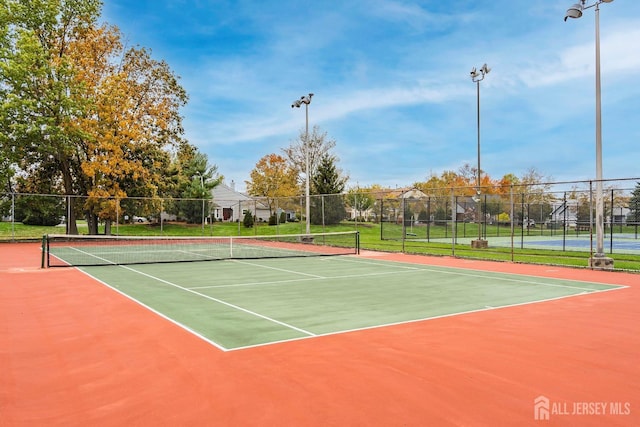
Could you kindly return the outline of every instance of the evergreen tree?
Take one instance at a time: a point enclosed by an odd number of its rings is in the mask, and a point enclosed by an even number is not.
[[[336,224],[346,218],[345,202],[342,194],[345,188],[346,182],[346,178],[342,177],[335,165],[336,161],[335,157],[328,155],[324,155],[321,159],[311,180],[313,197],[310,202],[310,222],[316,225],[323,224],[327,225]]]
[[[250,210],[246,210],[244,213],[243,224],[246,228],[252,228],[254,225],[254,218]]]
[[[176,177],[178,196],[183,199],[172,207],[170,212],[174,213],[183,218],[189,223],[201,223],[204,217],[210,216],[210,204],[209,202],[212,198],[212,189],[219,185],[224,178],[218,173],[216,165],[209,165],[208,156],[204,153],[199,152],[194,147],[192,152],[184,157],[179,165],[175,166],[180,168],[180,174]]]

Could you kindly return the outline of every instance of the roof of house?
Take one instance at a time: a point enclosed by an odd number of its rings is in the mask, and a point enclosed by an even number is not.
[[[244,201],[253,200],[250,196],[236,191],[231,187],[223,183],[221,183],[213,188],[212,193],[214,200],[235,201]]]
[[[406,199],[411,198],[422,198],[429,197],[425,193],[420,190],[416,188],[400,188],[393,190],[389,191],[386,193],[389,198],[402,198]]]
[[[227,202],[223,204],[233,204],[237,202],[256,202],[256,208],[261,209],[268,209],[268,207],[263,201],[258,198],[252,197],[240,192],[236,191],[231,187],[223,183],[221,183],[212,189],[212,193],[213,199],[216,204],[220,205],[220,202]]]

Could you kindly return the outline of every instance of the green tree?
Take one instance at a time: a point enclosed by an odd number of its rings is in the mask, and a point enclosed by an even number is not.
[[[357,218],[363,217],[363,213],[367,212],[374,206],[375,200],[374,196],[370,192],[366,192],[362,189],[358,187],[350,189],[347,193],[346,199],[348,206],[352,208]]]
[[[208,201],[212,199],[212,189],[219,185],[222,181],[223,177],[217,173],[217,166],[209,164],[207,154],[194,151],[191,156],[187,156],[184,160],[181,171],[182,175],[185,179],[181,179],[180,192],[180,196],[182,199],[179,204],[178,216],[183,217],[188,223],[198,223],[202,222],[203,216],[208,217],[210,213],[209,210],[210,203]]]
[[[322,224],[329,225],[338,223],[346,218],[346,213],[344,199],[342,195],[346,184],[347,179],[341,176],[335,164],[335,158],[326,153],[321,159],[315,173],[312,177],[312,183],[313,193],[317,197],[313,197],[310,204],[310,222],[317,225]]]
[[[4,101],[0,108],[1,151],[6,159],[8,146],[13,150],[21,172],[31,176],[36,170],[53,167],[58,173],[51,178],[61,183],[64,194],[86,196],[86,202],[76,208],[82,211],[88,222],[90,233],[96,233],[98,220],[112,221],[119,208],[117,200],[132,196],[154,197],[161,193],[169,157],[167,149],[180,143],[183,130],[178,109],[186,103],[187,96],[166,63],[152,59],[149,50],[134,48],[124,50],[117,28],[98,25],[102,2],[97,0],[5,0],[0,5],[0,19],[4,24],[0,33],[0,86]],[[68,232],[77,233],[75,208],[69,210]]]
[[[65,213],[65,207],[62,199],[54,196],[30,195],[23,195],[17,198],[15,208],[15,219],[27,225],[34,225],[51,226],[60,224],[61,220]]]
[[[33,175],[17,177],[15,188],[18,194],[15,198],[15,206],[14,219],[28,225],[46,225],[48,226],[60,224],[62,217],[66,215],[64,199],[58,196],[47,196],[38,194],[45,194],[58,193],[57,183],[50,178],[55,172],[52,168],[36,170]]]
[[[252,228],[254,225],[255,220],[250,210],[245,210],[244,212],[243,225],[247,228]]]
[[[39,169],[54,166],[58,172],[56,179],[61,180],[67,194],[75,194],[82,183],[79,158],[74,157],[76,144],[84,138],[69,126],[73,119],[82,115],[84,106],[77,94],[83,91],[81,83],[75,79],[73,64],[68,54],[69,45],[84,34],[85,29],[94,24],[99,16],[100,0],[48,0],[34,1],[6,0],[0,3],[0,29],[0,85],[2,103],[0,109],[0,132],[3,136],[1,149],[6,154],[10,148],[22,172],[28,175]]]

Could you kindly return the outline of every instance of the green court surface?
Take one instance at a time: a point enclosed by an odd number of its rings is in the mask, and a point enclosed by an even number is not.
[[[239,260],[124,266],[97,266],[80,268],[86,273],[164,317],[178,324],[223,350],[229,350],[363,329],[549,300],[619,288],[615,286],[594,283],[385,261],[356,256]]]

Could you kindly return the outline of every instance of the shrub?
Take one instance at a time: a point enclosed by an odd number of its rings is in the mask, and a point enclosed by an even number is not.
[[[243,223],[246,228],[250,228],[253,227],[254,223],[254,219],[252,214],[251,212],[247,210],[244,215]]]

